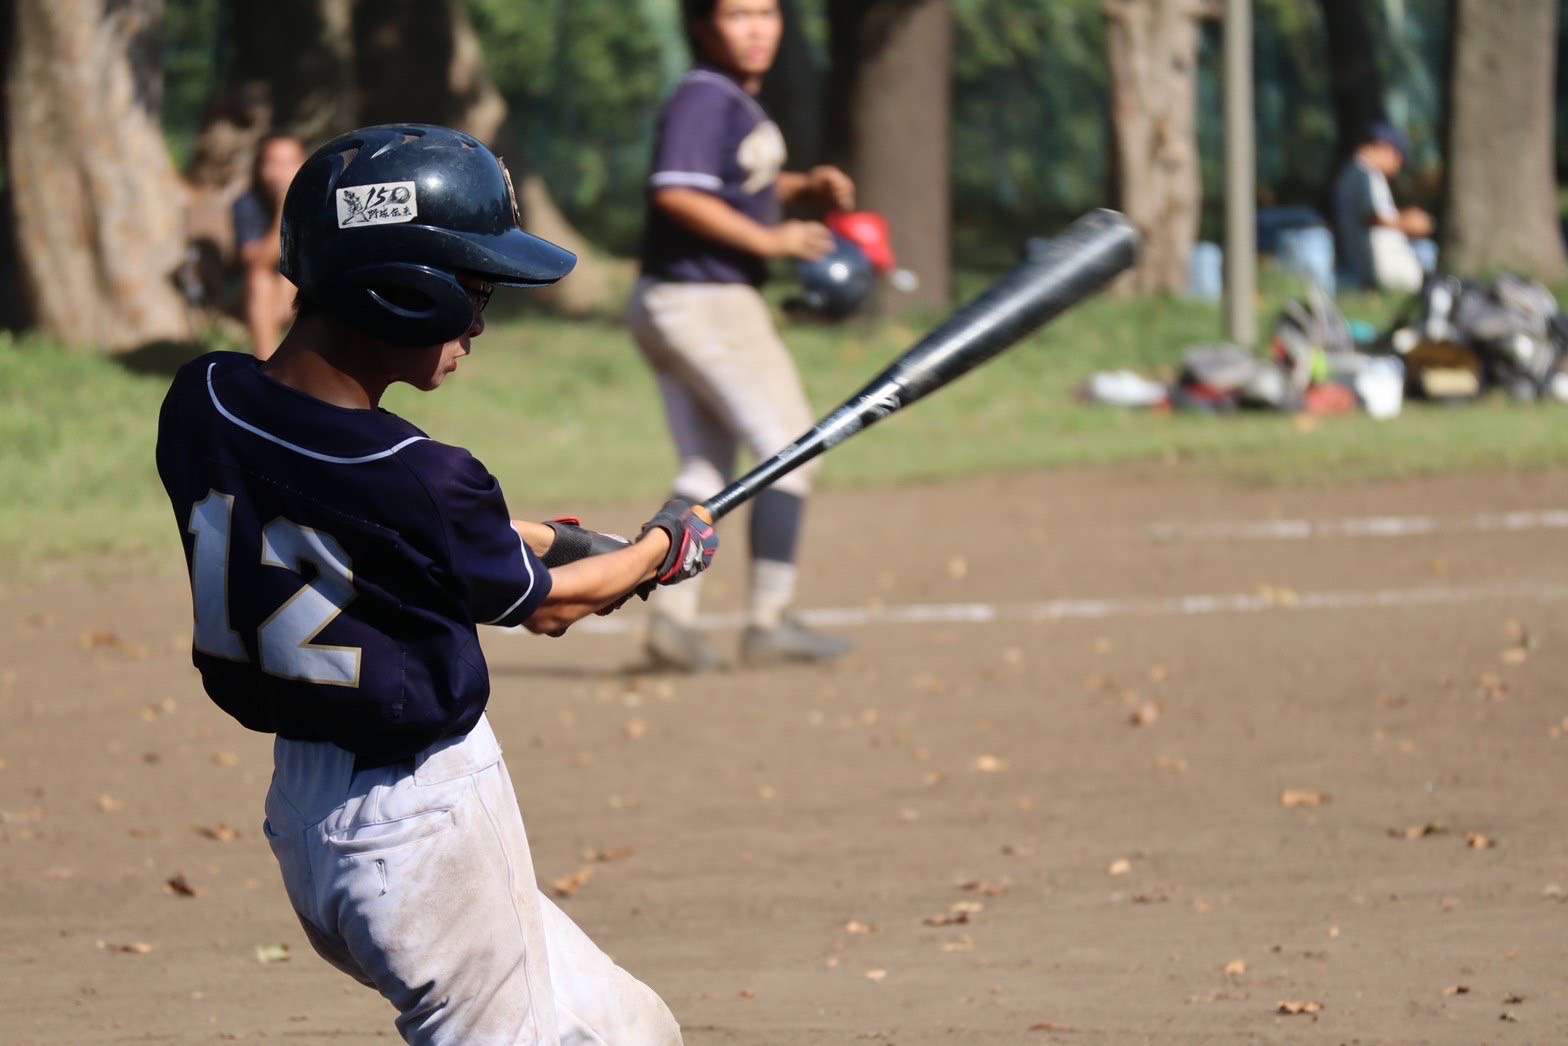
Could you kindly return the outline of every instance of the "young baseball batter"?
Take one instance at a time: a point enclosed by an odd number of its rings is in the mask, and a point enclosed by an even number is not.
[[[630,329],[655,375],[680,463],[673,490],[694,502],[718,492],[731,478],[740,446],[762,460],[786,445],[814,422],[795,365],[758,290],[774,258],[818,259],[833,250],[832,234],[818,222],[780,221],[781,203],[852,207],[855,186],[840,169],[821,165],[808,173],[784,172],[784,140],[755,97],[777,51],[783,25],[777,0],[683,0],[694,65],[667,103],[660,118],[651,173],[640,279],[627,312]],[[809,631],[789,610],[796,590],[796,555],[814,464],[790,473],[756,498],[750,520],[751,567],[749,621],[740,652],[747,664],[832,658],[850,648],[846,640]],[[722,664],[695,629],[699,590],[695,584],[658,593],[647,646],[656,663],[693,672]]]
[[[397,1025],[407,1042],[438,1044],[678,1044],[679,1028],[657,995],[613,963],[538,890],[511,780],[484,711],[491,690],[476,625],[517,625],[556,636],[585,615],[613,610],[640,586],[679,582],[703,571],[717,546],[712,530],[677,501],[665,506],[630,544],[567,525],[513,521],[496,481],[469,452],[436,441],[377,404],[393,382],[435,390],[469,353],[493,286],[534,287],[556,282],[575,264],[572,255],[521,231],[506,170],[482,143],[457,132],[430,126],[381,126],[328,142],[307,161],[287,194],[282,223],[282,269],[300,289],[299,318],[271,358],[209,353],[180,369],[160,414],[156,461],[184,539],[194,603],[194,659],[210,697],[246,727],[277,735],[264,829],[307,937],[328,962],[381,992],[398,1010]]]

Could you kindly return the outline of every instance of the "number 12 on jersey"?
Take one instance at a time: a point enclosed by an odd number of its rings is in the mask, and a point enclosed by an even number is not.
[[[360,679],[361,648],[319,645],[312,642],[355,597],[352,563],[337,540],[327,533],[279,517],[263,528],[257,560],[262,566],[286,570],[301,577],[300,587],[264,619],[256,631],[261,670],[271,675],[320,684],[356,687]],[[231,627],[231,576],[233,496],[213,490],[193,505],[187,528],[194,538],[191,560],[195,648],[202,653],[234,662],[249,659],[240,635]],[[314,567],[314,577],[304,582],[304,567]]]

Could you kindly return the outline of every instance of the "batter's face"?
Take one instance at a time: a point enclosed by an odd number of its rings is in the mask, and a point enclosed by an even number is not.
[[[718,0],[711,20],[694,25],[694,31],[706,59],[737,78],[751,91],[760,88],[762,78],[771,67],[776,56],[783,29],[782,17],[777,0]]]
[[[494,286],[460,273],[457,280],[468,290],[474,305],[473,321],[469,329],[461,337],[438,346],[412,350],[405,350],[409,367],[397,378],[422,391],[431,391],[440,386],[448,375],[456,371],[460,359],[471,352],[471,341],[485,331],[483,312]]]

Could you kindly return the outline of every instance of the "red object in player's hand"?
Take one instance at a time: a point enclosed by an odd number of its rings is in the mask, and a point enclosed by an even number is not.
[[[884,274],[892,272],[896,266],[896,258],[891,245],[888,225],[881,214],[871,211],[855,211],[851,212],[833,212],[823,220],[831,231],[856,244],[866,255],[878,272]]]

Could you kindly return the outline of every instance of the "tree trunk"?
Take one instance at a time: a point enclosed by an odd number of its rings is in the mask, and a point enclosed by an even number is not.
[[[760,98],[764,107],[779,126],[786,142],[789,156],[788,167],[793,170],[805,170],[820,162],[823,154],[822,130],[823,90],[822,76],[800,18],[800,4],[794,0],[782,0],[781,6],[784,22],[784,29],[777,57],[764,82]]]
[[[1554,173],[1554,80],[1559,11],[1557,0],[1454,0],[1451,10],[1450,108],[1447,129],[1448,176],[1441,229],[1443,268],[1471,276],[1502,268],[1525,272],[1551,283],[1568,278],[1556,201]]]
[[[919,277],[918,289],[895,299],[898,311],[911,306],[946,308],[951,302],[951,186],[949,143],[951,109],[953,30],[951,0],[836,0],[828,8],[833,64],[826,122],[829,154],[844,162],[857,181],[859,205],[885,216],[900,265]]]
[[[1331,93],[1338,133],[1335,160],[1328,170],[1333,171],[1361,145],[1372,125],[1385,117],[1382,77],[1376,63],[1376,53],[1365,0],[1320,0],[1328,44],[1328,56],[1331,74]]]
[[[535,296],[574,316],[603,311],[614,305],[615,263],[599,254],[556,208],[542,179],[525,173],[521,150],[506,123],[507,105],[487,73],[479,39],[462,0],[383,0],[375,4],[357,2],[353,17],[360,124],[406,121],[441,124],[463,131],[487,143],[519,170],[513,172],[525,229],[578,254],[578,263],[571,276]]]
[[[16,0],[0,0],[0,330],[20,330],[29,325],[30,320],[21,286],[19,257],[17,252],[16,231],[10,180],[5,173],[8,169],[9,135],[7,125],[7,107],[3,101],[4,91],[13,59],[12,41],[16,16]]]
[[[161,90],[160,46],[161,0],[18,0],[14,52],[7,83],[8,124],[13,141],[26,141],[27,149],[11,149],[9,170],[25,284],[38,323],[48,335],[71,345],[121,351],[156,342],[187,339],[191,334],[191,316],[171,277],[183,259],[182,191],[168,156],[159,121]]]
[[[1133,292],[1175,294],[1185,290],[1188,260],[1198,234],[1202,192],[1196,125],[1198,21],[1217,13],[1210,5],[1196,0],[1106,0],[1103,9],[1108,21],[1107,39],[1112,77],[1113,134],[1121,208],[1145,240],[1140,261],[1124,286]]]
[[[353,0],[268,0],[267,4],[252,1],[230,4],[234,52],[233,85],[241,89],[254,84],[264,85],[271,110],[270,129],[294,134],[312,146],[355,127],[356,115],[352,18]]]

